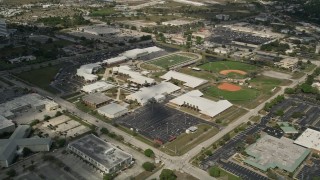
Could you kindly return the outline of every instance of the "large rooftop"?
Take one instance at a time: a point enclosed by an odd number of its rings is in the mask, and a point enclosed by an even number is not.
[[[293,143],[293,140],[283,137],[281,139],[268,135],[264,135],[254,144],[251,145],[244,151],[251,156],[245,160],[245,162],[266,172],[270,168],[275,168],[277,167],[281,169],[285,170],[289,172],[293,172],[302,162],[306,158],[310,152],[310,150],[300,146]]]
[[[96,105],[104,103],[110,100],[111,100],[111,98],[102,93],[93,93],[91,94],[85,95],[82,99],[83,101],[88,102],[92,104],[96,104]]]
[[[320,132],[309,128],[305,130],[294,142],[296,144],[312,149],[319,151],[320,151]]]
[[[200,113],[204,114],[210,117],[213,117],[219,114],[232,106],[232,105],[229,101],[225,100],[221,100],[216,102],[202,97],[200,97],[204,94],[197,90],[193,90],[174,99],[169,102],[179,105],[180,106],[181,106],[185,104],[189,104],[189,105],[197,107],[199,109]]]
[[[140,104],[144,104],[148,102],[151,99],[157,97],[155,96],[170,94],[180,89],[180,87],[173,84],[169,82],[163,82],[154,86],[148,87],[147,87],[140,89],[141,90],[137,92],[127,96],[126,99],[133,100],[137,100]]]
[[[170,71],[168,72],[162,76],[160,77],[168,81],[172,79],[175,79],[186,83],[183,84],[188,87],[195,88],[208,82],[207,80],[199,78],[185,74],[174,71]]]
[[[80,151],[91,158],[103,165],[109,169],[126,160],[133,157],[129,154],[106,142],[92,134],[88,135],[83,137],[70,143],[69,146],[73,147]]]

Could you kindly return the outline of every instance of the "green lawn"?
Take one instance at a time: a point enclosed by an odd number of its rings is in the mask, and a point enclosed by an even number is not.
[[[178,64],[189,61],[194,57],[190,57],[186,55],[184,56],[177,54],[172,54],[167,56],[154,59],[148,62],[146,62],[163,68],[171,67]]]
[[[241,62],[233,61],[218,61],[214,62],[210,62],[202,65],[199,67],[201,68],[208,71],[212,71],[216,73],[218,73],[223,70],[239,70],[244,71],[248,73],[253,71],[258,70],[258,67],[253,65],[247,64]],[[233,76],[238,75],[240,74],[231,73],[227,75],[229,76]]]
[[[93,11],[89,14],[92,16],[107,16],[115,13],[115,10],[112,8],[104,8],[94,11]]]
[[[234,92],[221,90],[219,89],[215,86],[209,86],[211,87],[206,87],[203,91],[205,95],[205,96],[209,96],[217,98],[225,99],[230,101],[234,103],[239,102],[254,100],[259,95],[259,91],[255,89],[243,88],[241,90],[237,91]]]
[[[63,64],[59,64],[61,65],[51,66],[45,67],[34,70],[23,72],[19,74],[17,74],[18,77],[31,83],[39,87],[52,93],[59,93],[59,91],[53,88],[49,85],[53,79],[59,71],[64,65]]]
[[[161,148],[161,150],[171,155],[181,155],[187,152],[194,147],[200,143],[204,141],[218,133],[219,130],[216,128],[206,124],[201,124],[197,126],[198,130],[194,133],[192,133],[188,134],[184,133],[180,135],[173,141],[166,144],[165,143],[165,148]]]

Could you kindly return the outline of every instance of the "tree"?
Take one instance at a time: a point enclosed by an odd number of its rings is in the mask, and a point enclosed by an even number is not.
[[[100,129],[100,132],[104,134],[109,134],[109,130],[108,129],[103,127],[103,128]]]
[[[145,156],[149,157],[153,157],[154,156],[154,152],[150,149],[146,149],[144,152]]]
[[[155,165],[153,163],[149,162],[144,162],[146,163],[143,163],[142,167],[147,171],[151,172],[155,169]]]
[[[23,154],[22,152],[24,158],[25,157],[26,157],[30,155],[31,153],[32,155],[32,151],[28,148],[27,147],[23,148]]]
[[[51,117],[47,115],[45,115],[44,118],[45,121],[49,120],[50,118],[51,120]]]
[[[246,138],[247,139],[245,139],[247,144],[252,144],[256,142],[256,140],[254,136],[252,135],[247,135]]]
[[[220,177],[220,169],[216,166],[214,166],[210,168],[209,171],[209,175],[213,177]]]
[[[17,175],[16,171],[14,169],[10,169],[10,170],[6,172],[6,175],[10,176],[8,177],[13,177]]]
[[[103,176],[103,180],[113,180],[115,178],[111,175],[113,174],[106,174]]]
[[[172,170],[168,169],[163,169],[159,177],[160,179],[161,180],[175,180],[177,177]]]
[[[62,114],[62,112],[58,111],[57,111],[55,115],[55,117],[61,116]]]
[[[223,140],[226,141],[230,140],[230,138],[231,138],[229,133],[223,136]]]

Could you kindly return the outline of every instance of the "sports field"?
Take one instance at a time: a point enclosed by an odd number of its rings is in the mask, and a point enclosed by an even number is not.
[[[242,77],[247,73],[257,70],[259,68],[256,66],[240,62],[234,61],[217,61],[215,62],[211,62],[201,65],[200,68],[205,70],[220,74],[229,76],[230,77],[238,77],[236,76]],[[228,70],[230,71],[225,71]]]
[[[234,103],[241,102],[246,102],[252,100],[254,100],[258,95],[259,97],[259,91],[254,89],[244,88],[243,88],[238,91],[228,91],[217,88],[219,87],[213,86],[211,86],[204,89],[203,90],[203,91],[206,96],[224,99],[228,100]]]
[[[157,58],[147,62],[147,63],[151,64],[164,68],[172,67],[183,63],[186,62],[193,60],[197,58],[197,56],[193,54],[183,53],[177,53],[169,55],[168,55],[161,57]]]

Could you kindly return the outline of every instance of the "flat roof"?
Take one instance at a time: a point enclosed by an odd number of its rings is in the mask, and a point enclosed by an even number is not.
[[[83,91],[88,92],[97,91],[95,90],[101,91],[105,91],[110,89],[116,86],[113,85],[108,83],[107,83],[103,81],[97,81],[97,82],[87,85],[83,86],[82,89]]]
[[[72,142],[67,146],[69,146],[73,147],[106,167],[110,169],[115,166],[124,161],[132,157],[133,156],[121,150],[107,142],[106,142],[92,134],[90,134]]]
[[[90,94],[83,96],[82,100],[93,104],[101,104],[110,100],[111,100],[111,98],[102,93],[94,93]]]
[[[245,150],[247,154],[251,156],[244,161],[248,164],[260,169],[266,171],[270,168],[275,168],[277,167],[281,169],[285,170],[289,172],[294,172],[299,165],[303,162],[310,152],[310,150],[300,146],[293,143],[294,141],[285,137],[279,139],[275,137],[268,135],[263,135],[257,142],[251,145]]]
[[[130,77],[128,80],[135,83],[140,84],[144,84],[146,83],[151,84],[155,82],[155,80],[151,78],[144,76],[139,72],[134,71],[128,66],[118,66],[120,67],[115,67],[113,68],[113,72],[117,72],[123,74],[124,74]]]
[[[103,63],[106,64],[112,64],[120,62],[127,60],[127,57],[123,56],[118,56],[116,57],[104,60]]]
[[[16,98],[10,101],[0,104],[0,113],[2,116],[7,118],[14,115],[13,111],[14,112],[17,109],[22,108],[20,107],[31,106],[29,107],[36,106],[47,105],[52,104],[56,105],[56,103],[40,95],[35,93],[30,93],[32,94],[27,94]]]
[[[138,92],[131,94],[126,97],[126,99],[133,100],[137,100],[139,103],[144,104],[148,102],[148,100],[149,100],[156,97],[156,96],[170,94],[182,88],[173,84],[169,82],[161,82],[161,83],[154,86],[141,88]]]
[[[214,101],[201,97],[202,95],[203,97],[203,93],[198,90],[193,90],[178,97],[174,99],[170,100],[170,102],[176,104],[180,106],[184,104],[188,104],[196,107],[201,111],[199,112],[208,116],[213,117],[219,114],[232,106],[232,105],[229,101],[225,100]]]
[[[1,140],[0,145],[1,143],[0,150],[0,160],[4,160],[2,161],[8,160],[13,153],[16,153],[17,149],[17,146],[29,146],[46,145],[50,145],[51,143],[51,138],[25,138],[29,135],[30,131],[30,126],[28,125],[19,125],[9,139],[7,139]]]
[[[297,130],[291,125],[287,122],[279,122],[277,123],[284,132],[284,133],[291,134],[295,134],[300,132]]]
[[[125,110],[127,110],[127,108],[118,104],[114,103],[110,103],[112,104],[109,104],[105,106],[103,106],[97,109],[98,111],[108,114],[113,115],[119,112],[121,112]]]
[[[170,71],[168,72],[162,76],[160,77],[165,80],[168,81],[172,79],[176,79],[180,81],[185,82],[184,85],[193,88],[195,88],[208,82],[207,80],[199,78],[185,74],[178,72],[174,71]]]
[[[13,126],[15,125],[12,121],[6,118],[1,115],[0,116],[0,130],[8,127]]]
[[[302,146],[305,147],[319,151],[320,151],[320,132],[316,130],[308,128],[294,141],[294,143]]]
[[[137,58],[138,55],[143,54],[147,54],[148,52],[147,50],[143,49],[136,48],[136,49],[129,50],[124,52],[122,55],[128,58]]]
[[[99,68],[102,66],[98,63],[94,63],[90,64],[83,65],[78,69],[77,70],[77,75],[84,78],[84,79],[88,81],[92,81],[98,79],[98,76],[93,74],[92,74],[94,70],[94,69]]]

